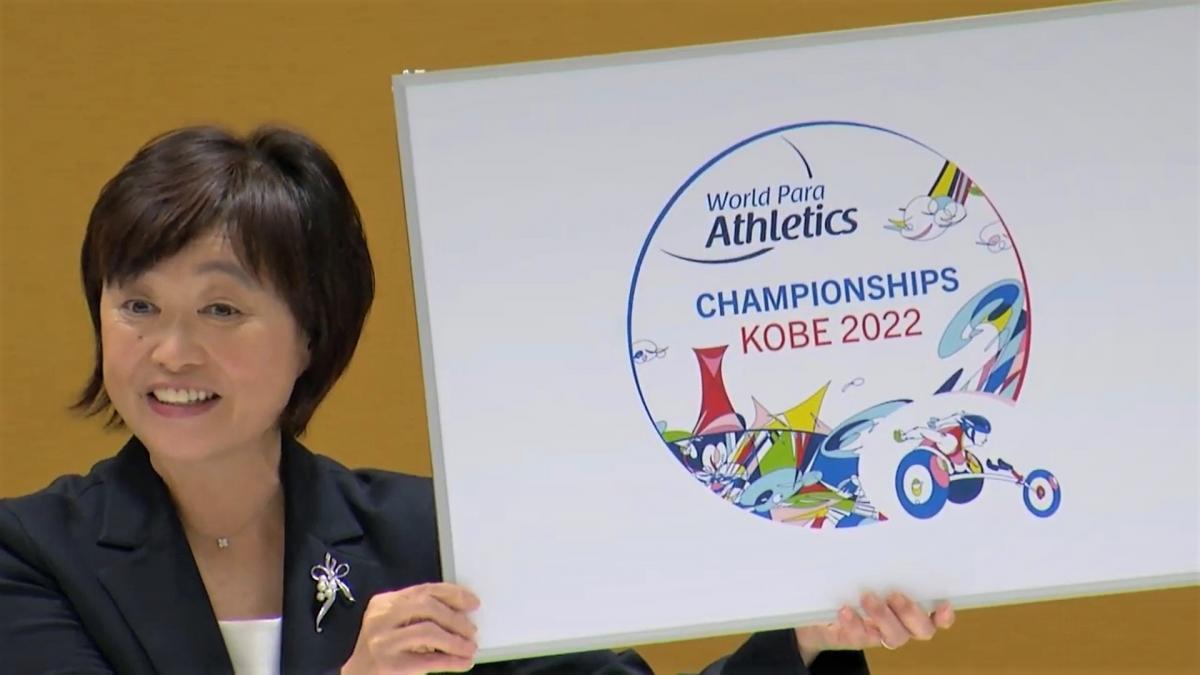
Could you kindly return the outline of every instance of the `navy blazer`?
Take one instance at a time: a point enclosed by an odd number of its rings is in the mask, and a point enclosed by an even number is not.
[[[52,673],[232,673],[232,666],[202,581],[166,487],[152,467],[145,447],[133,437],[115,457],[99,462],[87,476],[63,476],[41,491],[24,497],[0,500],[0,671],[18,675]],[[441,579],[433,494],[429,479],[376,470],[351,471],[332,460],[312,453],[296,441],[284,439],[280,472],[285,496],[285,539],[281,669],[284,674],[335,673],[353,652],[366,602],[373,594]],[[568,673],[650,673],[650,669],[636,653],[597,651],[476,666],[474,672],[497,674]],[[805,673],[792,630],[756,634],[734,654],[710,666],[704,673]],[[339,600],[316,633],[314,623],[317,606],[310,569],[328,554],[350,565],[349,583],[358,601],[350,606]],[[812,675],[861,675],[868,672],[861,652],[827,652],[813,664]]]

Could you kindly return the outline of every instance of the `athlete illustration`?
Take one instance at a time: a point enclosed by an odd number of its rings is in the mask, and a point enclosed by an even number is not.
[[[927,447],[938,450],[950,463],[951,471],[955,473],[970,472],[979,474],[982,470],[978,457],[969,450],[982,448],[986,443],[992,428],[989,420],[982,415],[959,412],[944,418],[931,418],[926,427],[915,427],[907,431],[897,430],[892,435],[897,442],[921,440],[921,447]],[[998,458],[995,463],[988,459],[988,467],[998,470],[1013,470],[1010,464]],[[1012,471],[1014,478],[1019,482],[1022,478],[1021,474]]]
[[[900,208],[900,218],[889,218],[885,229],[896,231],[906,239],[914,241],[928,241],[938,238],[951,227],[963,221],[967,216],[966,202],[969,195],[974,193],[972,180],[952,162],[946,160],[928,193],[919,195],[910,200],[906,206]]]
[[[1039,469],[1024,475],[1002,458],[985,458],[982,463],[979,456],[992,431],[991,422],[983,415],[960,411],[943,418],[931,417],[926,426],[893,431],[893,439],[898,443],[917,443],[901,460],[897,469],[895,486],[902,505],[909,514],[922,519],[931,518],[940,512],[947,501],[960,504],[972,501],[980,494],[986,480],[997,480],[1023,486],[1025,506],[1037,517],[1048,517],[1058,509],[1061,499],[1061,487],[1051,472]]]

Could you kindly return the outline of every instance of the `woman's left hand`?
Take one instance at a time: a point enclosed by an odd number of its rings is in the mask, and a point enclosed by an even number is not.
[[[861,599],[862,614],[849,606],[841,607],[834,623],[796,628],[797,641],[805,663],[810,664],[822,650],[858,650],[880,646],[894,650],[911,640],[930,640],[938,630],[950,628],[955,619],[953,608],[946,602],[939,603],[933,612],[929,612],[918,603],[902,593],[891,593],[884,600],[873,593],[865,593]]]

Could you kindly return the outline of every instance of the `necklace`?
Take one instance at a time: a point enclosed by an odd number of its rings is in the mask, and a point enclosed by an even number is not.
[[[234,531],[218,536],[203,532],[196,527],[185,524],[185,529],[207,540],[214,541],[218,549],[224,550],[229,548],[233,539],[239,536],[247,530],[253,524],[260,521],[263,514],[275,503],[277,498],[282,496],[282,492],[277,496],[273,496],[264,503],[257,511],[252,514],[250,518]]]

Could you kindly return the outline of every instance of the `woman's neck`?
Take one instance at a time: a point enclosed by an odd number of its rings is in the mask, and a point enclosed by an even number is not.
[[[227,538],[244,531],[261,531],[254,522],[282,518],[282,508],[270,508],[277,502],[282,505],[282,488],[280,480],[281,442],[279,432],[274,432],[253,446],[232,449],[198,461],[180,461],[150,452],[151,463],[168,488],[183,524],[189,534],[215,538]]]

